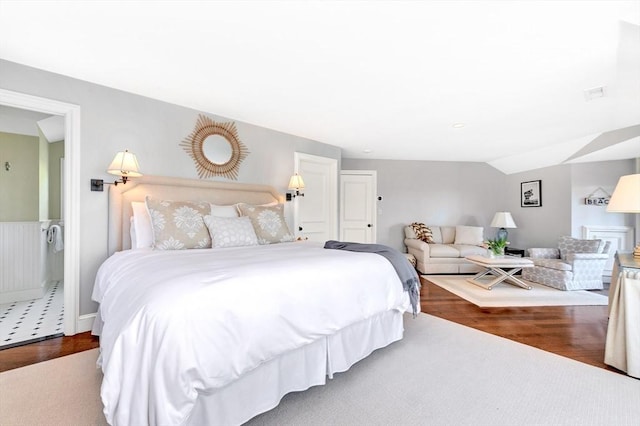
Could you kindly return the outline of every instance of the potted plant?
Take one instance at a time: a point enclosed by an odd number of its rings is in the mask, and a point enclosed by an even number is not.
[[[492,240],[490,239],[485,242],[484,246],[488,249],[490,257],[495,257],[504,256],[506,247],[509,243],[505,237],[497,237]]]

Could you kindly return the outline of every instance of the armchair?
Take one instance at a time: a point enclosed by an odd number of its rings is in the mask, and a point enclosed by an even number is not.
[[[558,244],[558,248],[534,248],[528,249],[529,258],[534,262],[534,267],[523,269],[522,278],[561,290],[574,290],[603,289],[602,277],[604,268],[609,256],[608,252],[610,243],[599,240],[582,240],[569,237],[561,237]]]

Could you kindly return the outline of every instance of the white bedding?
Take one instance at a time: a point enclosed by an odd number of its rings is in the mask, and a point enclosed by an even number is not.
[[[99,314],[104,323],[101,335],[101,359],[104,376],[101,393],[107,420],[112,425],[181,424],[187,421],[199,393],[208,394],[216,391],[269,360],[320,339],[359,321],[389,310],[405,311],[410,307],[409,298],[390,263],[384,257],[374,254],[322,249],[322,245],[307,241],[258,246],[216,249],[172,251],[131,250],[116,253],[100,267],[92,299],[100,303]]]

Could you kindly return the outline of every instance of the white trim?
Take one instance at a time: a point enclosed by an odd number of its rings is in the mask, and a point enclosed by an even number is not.
[[[55,115],[62,115],[65,119],[65,156],[67,164],[63,190],[65,195],[64,209],[65,215],[63,219],[65,223],[64,232],[65,247],[64,264],[64,335],[75,335],[79,327],[79,281],[80,189],[80,106],[12,91],[0,89],[0,104],[11,107],[30,110]]]
[[[92,330],[94,321],[96,317],[97,313],[81,315],[78,317],[76,333],[80,333]]]
[[[623,252],[633,250],[634,236],[634,228],[626,226],[600,225],[586,225],[582,227],[582,238],[589,239],[601,239],[611,242],[613,246],[609,248],[609,258],[605,266],[603,274],[605,276],[611,276],[614,264],[614,255],[618,250]]]

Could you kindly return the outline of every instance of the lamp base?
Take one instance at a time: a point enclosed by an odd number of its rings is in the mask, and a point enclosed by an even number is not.
[[[500,228],[496,233],[496,238],[501,240],[505,240],[506,241],[508,237],[508,231],[504,228]]]

